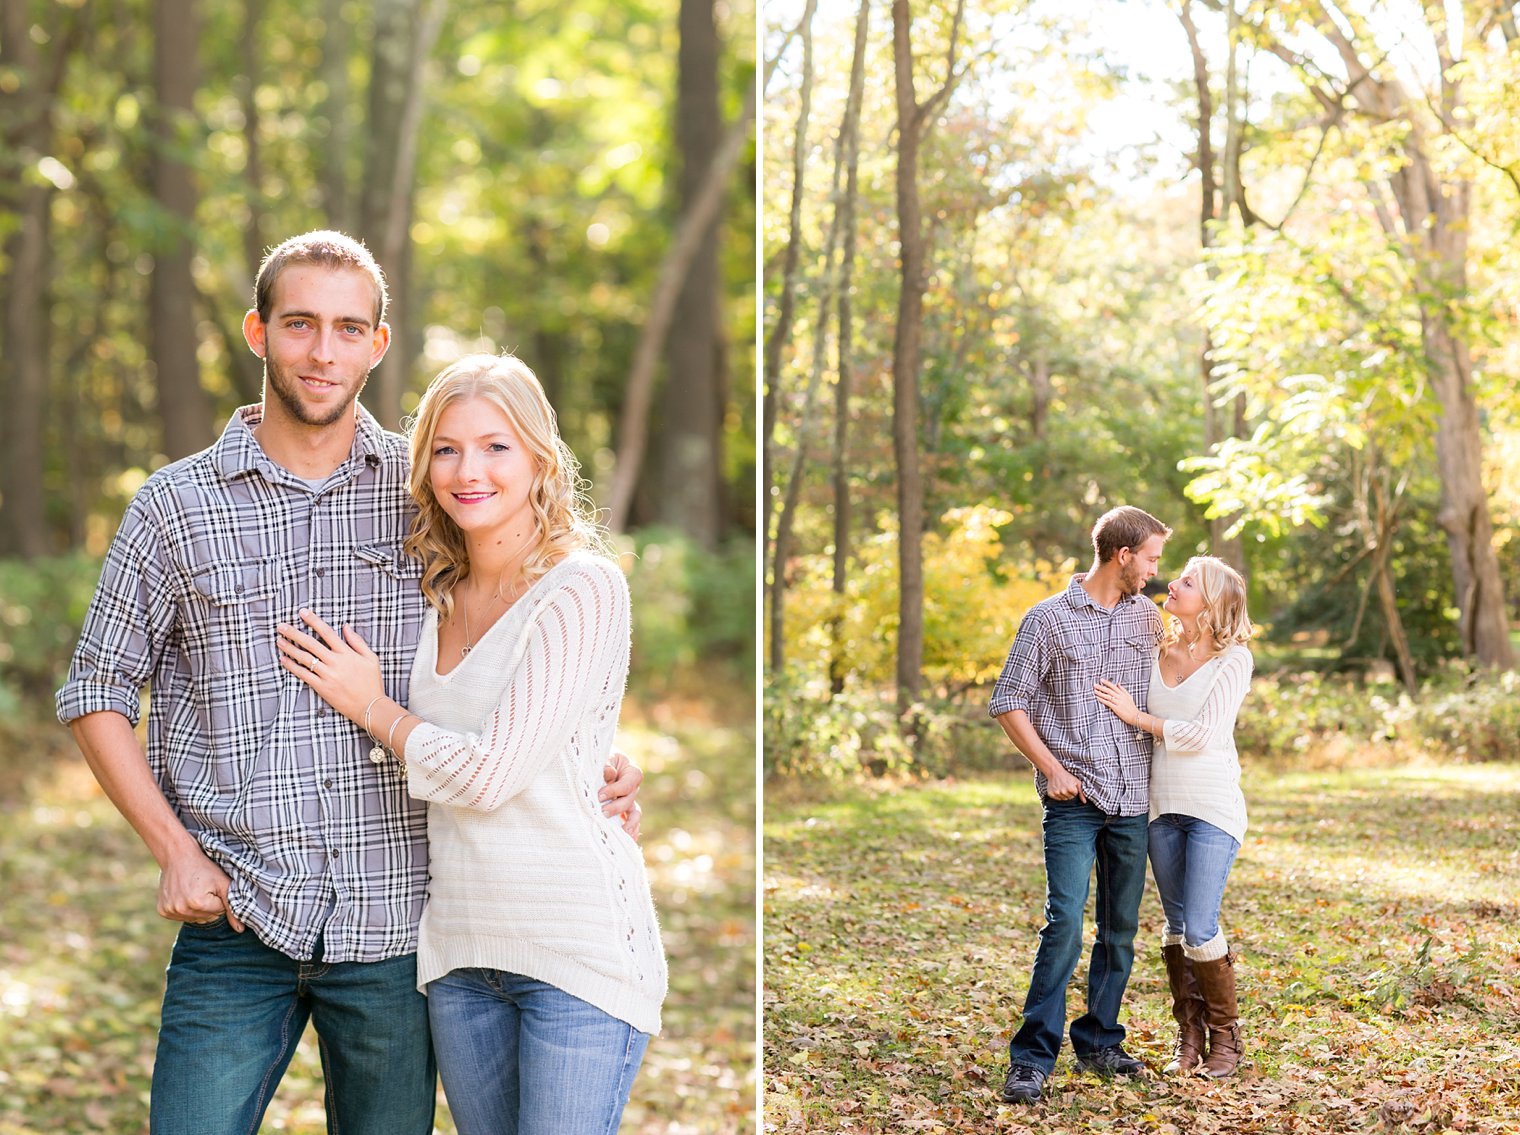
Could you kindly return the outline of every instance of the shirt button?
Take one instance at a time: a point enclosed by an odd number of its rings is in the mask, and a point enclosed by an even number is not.
[[[244,585],[240,583],[235,586],[235,592],[238,594],[242,594],[244,591]]]
[[[323,783],[325,788],[329,788],[329,789],[333,786],[333,782],[331,778],[327,778],[329,779],[325,779]]]
[[[328,710],[325,704],[318,708],[317,715],[320,717],[324,717],[328,715]]]
[[[325,568],[317,567],[315,574],[319,577],[323,577],[325,574]]]

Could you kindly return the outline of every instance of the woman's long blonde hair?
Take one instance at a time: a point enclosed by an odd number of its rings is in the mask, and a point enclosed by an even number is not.
[[[403,547],[423,562],[422,592],[444,619],[452,614],[452,589],[469,575],[469,558],[463,532],[442,508],[431,488],[430,469],[434,439],[443,410],[459,400],[480,398],[497,407],[507,418],[531,455],[535,472],[529,495],[536,533],[521,568],[525,580],[531,584],[571,551],[584,548],[611,555],[580,475],[578,461],[559,435],[556,416],[533,370],[513,355],[471,354],[458,360],[433,378],[409,423],[411,468],[407,487],[419,510]]]
[[[1188,561],[1181,574],[1195,573],[1203,600],[1203,606],[1198,618],[1199,631],[1212,633],[1214,645],[1212,655],[1218,655],[1234,645],[1247,643],[1256,631],[1246,610],[1246,584],[1239,572],[1219,558],[1211,556],[1196,556]],[[1174,645],[1181,637],[1181,622],[1174,618],[1168,618],[1164,646]]]

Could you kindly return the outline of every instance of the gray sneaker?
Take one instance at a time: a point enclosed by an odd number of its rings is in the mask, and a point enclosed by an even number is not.
[[[1143,1063],[1127,1054],[1120,1045],[1113,1045],[1078,1057],[1076,1061],[1077,1068],[1082,1071],[1090,1071],[1105,1075],[1141,1076],[1146,1068]]]
[[[1039,1069],[1027,1065],[1012,1064],[1001,1092],[1001,1100],[1008,1103],[1032,1103],[1040,1101],[1046,1074]]]

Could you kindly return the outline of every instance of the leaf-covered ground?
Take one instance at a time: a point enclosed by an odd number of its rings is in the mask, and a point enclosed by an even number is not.
[[[1223,925],[1240,956],[1238,970],[1247,1059],[1238,1078],[1218,1083],[1150,1075],[1142,1081],[1108,1081],[1075,1070],[1068,1043],[1039,1106],[1008,1106],[996,1099],[1032,963],[1043,898],[1038,805],[1028,775],[904,787],[841,788],[813,801],[768,785],[765,804],[764,1123],[765,1132],[1231,1133],[1520,1133],[1520,765],[1484,765],[1302,773],[1247,772],[1252,825],[1226,894]],[[1159,949],[1160,907],[1148,882],[1125,1018],[1131,1051],[1158,1070],[1169,1056],[1173,1029]],[[1068,1005],[1069,1020],[1079,1012],[1085,956]]]
[[[61,1135],[144,1132],[162,978],[175,930],[153,913],[157,869],[136,836],[100,793],[63,729],[45,726],[0,732],[0,863],[0,1135]],[[643,1135],[753,1132],[755,1087],[754,746],[750,710],[741,697],[732,709],[672,701],[632,707],[618,740],[646,771],[644,846],[659,909],[672,980],[661,1037],[652,1042],[621,1129]],[[308,1032],[265,1120],[264,1130],[315,1135],[325,1130],[315,1038]],[[440,1092],[437,1131],[454,1131]]]

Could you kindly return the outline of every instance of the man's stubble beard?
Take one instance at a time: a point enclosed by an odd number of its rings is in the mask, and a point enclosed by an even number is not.
[[[350,397],[322,416],[313,416],[301,401],[295,390],[295,380],[287,380],[276,364],[266,356],[264,363],[264,384],[267,391],[272,391],[280,403],[291,416],[303,425],[320,428],[333,425],[346,414],[351,414],[357,401],[367,382],[367,371]]]
[[[1142,572],[1137,571],[1132,574],[1129,569],[1121,570],[1120,583],[1120,589],[1123,596],[1127,598],[1139,594],[1143,589],[1145,581]]]

